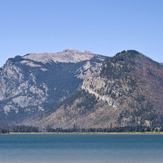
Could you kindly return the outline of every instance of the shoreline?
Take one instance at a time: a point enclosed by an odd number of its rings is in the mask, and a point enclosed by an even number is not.
[[[163,132],[11,132],[7,133],[7,135],[9,134],[13,135],[11,134],[102,134],[106,135],[104,134],[109,135],[163,135]]]

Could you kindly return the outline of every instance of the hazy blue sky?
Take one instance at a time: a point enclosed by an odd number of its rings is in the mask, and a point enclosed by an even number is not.
[[[134,49],[139,51],[153,59],[160,62],[163,62],[163,0],[0,0],[0,68],[9,57],[13,57],[17,55],[23,55],[27,53],[52,52],[56,52],[61,51],[67,48],[73,48],[81,51],[88,50],[95,53],[109,56],[113,56],[118,52],[129,49]]]

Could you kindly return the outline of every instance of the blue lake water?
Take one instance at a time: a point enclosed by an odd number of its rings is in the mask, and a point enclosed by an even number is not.
[[[0,135],[0,163],[63,163],[148,163],[163,163],[163,135],[123,135],[89,134],[36,134],[32,135],[26,134],[21,135]]]

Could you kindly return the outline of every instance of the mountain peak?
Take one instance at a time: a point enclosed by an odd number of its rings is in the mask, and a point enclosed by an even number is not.
[[[116,54],[115,56],[110,58],[108,61],[110,60],[111,62],[115,63],[119,62],[123,63],[122,62],[126,64],[132,64],[132,65],[134,64],[139,65],[144,64],[142,65],[147,64],[150,62],[154,64],[154,63],[157,64],[158,64],[158,63],[154,61],[150,58],[139,52],[135,50],[125,50],[121,52]]]
[[[87,51],[81,52],[77,50],[71,49],[65,49],[64,51],[55,53],[34,53],[28,54],[23,57],[25,59],[27,59],[39,62],[46,63],[53,61],[54,62],[61,62],[66,63],[70,62],[71,63],[75,63],[87,60],[89,60],[95,55],[92,53]]]
[[[69,48],[64,50],[63,51],[63,52],[72,53],[80,53],[93,54],[93,53],[87,50],[86,50],[82,52],[78,50]]]
[[[63,50],[63,52],[76,53],[77,53],[81,52],[75,49],[68,48],[68,49]]]
[[[139,52],[135,50],[125,50],[121,52],[116,54],[115,57],[115,58],[124,59],[122,60],[129,59],[134,59],[136,57],[145,56]]]

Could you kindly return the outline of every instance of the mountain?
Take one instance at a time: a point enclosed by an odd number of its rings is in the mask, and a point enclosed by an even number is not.
[[[55,106],[61,102],[72,94],[76,92],[82,84],[83,80],[89,77],[101,64],[106,58],[106,57],[99,55],[94,54],[88,51],[82,52],[75,50],[71,49],[67,49],[62,52],[54,53],[28,54],[24,56],[17,56],[13,58],[8,59],[6,63],[0,70],[0,124],[14,124],[19,123],[27,119],[33,119],[37,114],[37,116],[48,110],[53,106]]]
[[[126,51],[123,51],[105,60],[98,70],[91,74],[89,78],[84,79],[81,89],[71,96],[63,101],[58,106],[54,107],[42,117],[40,117],[30,123],[41,128],[47,128],[45,127],[56,128],[60,127],[65,128],[73,128],[74,125],[80,128],[100,128],[111,127],[132,126],[136,126],[140,125],[144,126],[157,127],[163,125],[163,66],[140,53],[134,50],[130,50]],[[29,122],[25,124],[30,124]]]

